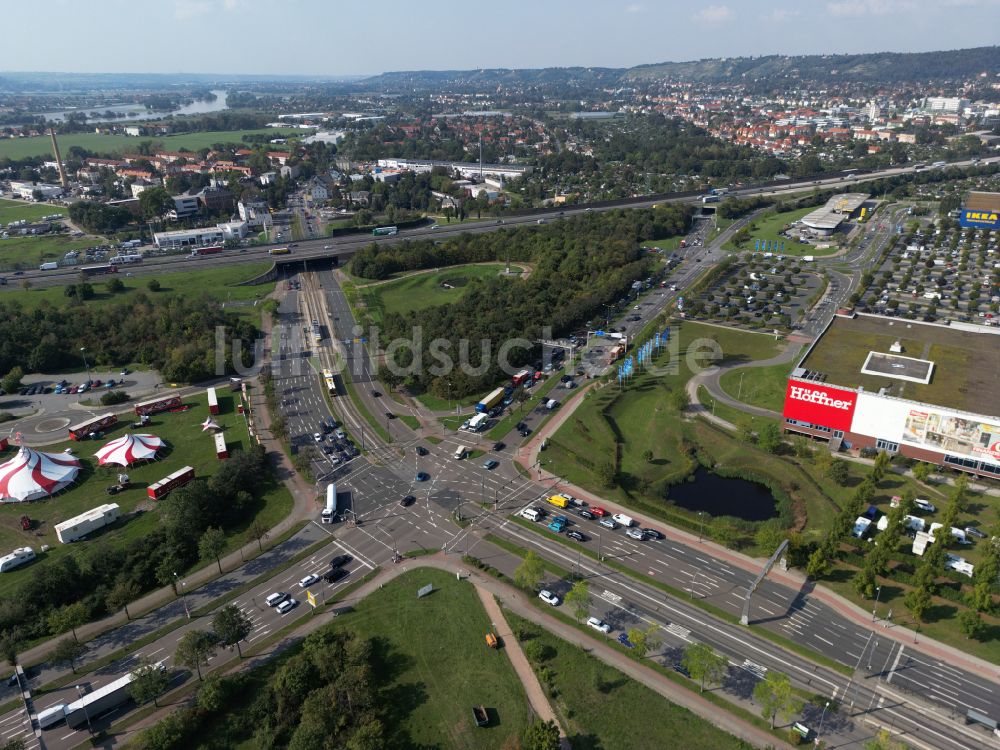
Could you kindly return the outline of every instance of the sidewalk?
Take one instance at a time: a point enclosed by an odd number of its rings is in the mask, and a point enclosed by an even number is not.
[[[560,738],[563,750],[570,750],[566,730],[561,725],[518,641],[512,632],[501,609],[492,594],[477,584],[476,591],[495,628],[496,635],[503,639],[503,648],[520,680],[528,700],[536,716],[543,721],[551,721],[560,727]]]

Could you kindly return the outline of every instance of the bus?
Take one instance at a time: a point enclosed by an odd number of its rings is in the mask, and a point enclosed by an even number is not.
[[[282,247],[272,248],[268,251],[270,255],[280,255],[289,254],[292,252],[288,246]]]
[[[118,268],[116,265],[108,263],[108,264],[89,266],[81,267],[80,272],[87,277],[92,276],[118,273]]]
[[[398,234],[398,228],[395,226],[387,226],[383,227],[377,227],[372,231],[373,236],[392,236]]]
[[[327,392],[332,396],[337,394],[334,376],[332,371],[329,369],[323,369],[322,374]]]

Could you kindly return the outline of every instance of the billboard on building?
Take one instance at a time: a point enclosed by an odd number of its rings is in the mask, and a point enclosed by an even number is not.
[[[992,230],[1000,230],[1000,212],[988,210],[977,210],[965,208],[960,211],[959,218],[959,222],[962,227]]]
[[[858,394],[850,390],[812,383],[807,381],[789,380],[786,392],[783,414],[785,418],[842,431],[850,431]]]
[[[1000,423],[927,405],[863,393],[859,398],[850,432],[937,452],[992,462],[1000,462]]]

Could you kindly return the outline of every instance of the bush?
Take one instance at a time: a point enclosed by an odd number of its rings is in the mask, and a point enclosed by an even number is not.
[[[101,395],[100,400],[101,404],[107,406],[123,403],[130,400],[130,396],[126,392],[119,390],[112,390]]]
[[[155,292],[159,291],[161,289],[161,285],[159,281],[155,279],[152,279],[147,283],[147,287],[150,291]]]

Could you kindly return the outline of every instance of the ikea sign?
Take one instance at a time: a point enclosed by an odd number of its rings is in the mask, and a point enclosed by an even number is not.
[[[978,228],[992,230],[1000,230],[1000,212],[964,209],[960,213],[959,221],[961,226],[969,228]]]

